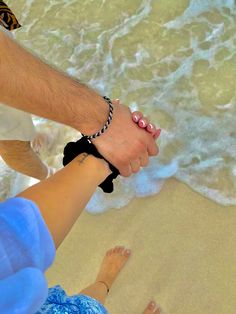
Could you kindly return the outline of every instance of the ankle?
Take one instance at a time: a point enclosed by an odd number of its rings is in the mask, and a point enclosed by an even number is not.
[[[110,288],[106,282],[101,280],[96,281],[95,283],[103,286],[106,291],[107,295],[109,293],[110,289]]]

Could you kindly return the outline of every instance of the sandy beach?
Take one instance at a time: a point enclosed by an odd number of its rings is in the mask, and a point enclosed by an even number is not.
[[[236,206],[230,207],[222,207],[194,192],[187,186],[173,179],[167,182],[159,195],[143,199],[135,199],[126,207],[120,210],[112,210],[100,215],[92,215],[84,212],[69,235],[59,249],[55,263],[47,274],[50,286],[58,284],[64,287],[68,294],[75,294],[94,280],[100,263],[106,250],[115,245],[124,245],[132,249],[132,256],[112,288],[106,305],[111,314],[138,314],[142,312],[147,302],[153,297],[161,306],[165,314],[235,314],[236,302],[236,253],[235,249],[236,237],[235,229],[236,223]]]
[[[110,314],[142,314],[147,303],[153,298],[162,308],[164,314],[236,314],[236,205],[226,207],[222,204],[236,204],[236,88],[236,6],[234,0],[158,0],[138,0],[134,1],[120,0],[100,1],[6,0],[22,26],[14,35],[18,42],[50,64],[87,85],[102,95],[106,95],[113,99],[120,98],[123,103],[129,105],[132,111],[140,110],[162,129],[159,157],[154,161],[138,180],[130,179],[127,190],[122,183],[113,206],[136,195],[152,195],[161,179],[169,178],[159,194],[145,198],[136,198],[125,207],[118,210],[114,209],[98,215],[83,213],[57,252],[55,263],[47,272],[49,286],[60,284],[69,295],[76,294],[94,281],[103,257],[107,250],[117,245],[123,245],[132,250],[132,256],[111,289],[106,305]],[[45,163],[58,169],[62,166],[62,152],[66,143],[78,138],[77,131],[50,122],[35,118],[38,130],[43,129],[56,137],[41,155]],[[0,159],[0,200],[13,196],[29,184],[29,178],[17,174],[2,164]],[[219,204],[193,191],[190,186],[212,198],[217,197]],[[176,180],[173,175],[190,185],[188,186]],[[48,96],[42,91],[42,98]]]

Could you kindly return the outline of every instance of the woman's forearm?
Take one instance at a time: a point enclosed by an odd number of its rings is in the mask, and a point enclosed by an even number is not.
[[[109,175],[110,171],[105,161],[84,153],[75,158],[73,161],[64,168],[48,179],[40,182],[21,193],[17,196],[31,200],[37,204],[48,227],[51,233],[55,243],[55,246],[58,247],[64,239],[79,216],[93,194],[97,186]]]
[[[104,124],[108,115],[108,107],[101,96],[91,89],[66,75],[54,69],[43,62],[37,57],[30,53],[13,40],[0,28],[0,84],[1,88],[0,101],[8,105],[27,112],[68,125],[78,130],[83,133],[92,134],[101,128]]]

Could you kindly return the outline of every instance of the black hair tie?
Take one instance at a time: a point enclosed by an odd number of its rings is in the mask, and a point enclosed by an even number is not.
[[[85,136],[76,142],[70,142],[65,146],[64,150],[63,165],[65,166],[81,153],[87,153],[101,159],[104,159],[109,165],[109,167],[112,172],[99,186],[105,193],[109,193],[113,192],[113,179],[114,179],[119,175],[119,171],[100,154],[93,143],[91,143]]]

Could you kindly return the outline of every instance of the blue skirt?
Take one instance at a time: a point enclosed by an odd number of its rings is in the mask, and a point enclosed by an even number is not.
[[[64,290],[58,285],[57,286],[50,288],[47,300],[45,302],[39,311],[34,314],[44,314],[42,313],[51,314],[109,314],[103,305],[97,301],[97,300],[85,295],[67,296]]]

